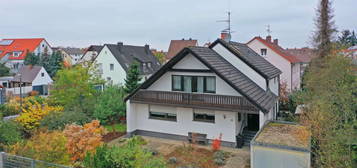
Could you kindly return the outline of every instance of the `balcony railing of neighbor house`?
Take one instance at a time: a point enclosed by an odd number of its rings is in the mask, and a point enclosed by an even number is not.
[[[240,96],[219,95],[215,94],[210,94],[188,93],[180,92],[162,91],[144,90],[140,90],[131,98],[131,102],[138,103],[144,103],[164,105],[180,106],[185,107],[198,108],[202,108],[220,110],[224,110],[244,112],[251,113],[258,113],[258,109],[254,106],[244,98]]]

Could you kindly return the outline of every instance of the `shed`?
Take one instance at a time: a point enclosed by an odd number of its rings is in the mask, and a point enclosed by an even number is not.
[[[310,150],[310,137],[311,133],[305,126],[299,125],[295,123],[279,121],[268,121],[263,127],[257,134],[251,142],[251,168],[310,168],[311,157]]]

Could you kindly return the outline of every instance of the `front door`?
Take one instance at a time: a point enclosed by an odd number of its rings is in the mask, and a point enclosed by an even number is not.
[[[248,130],[254,131],[258,131],[259,129],[259,115],[257,114],[249,114],[247,115],[248,119],[247,118],[248,127],[247,125]]]

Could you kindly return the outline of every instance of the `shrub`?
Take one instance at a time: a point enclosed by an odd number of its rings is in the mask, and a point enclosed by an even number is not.
[[[119,120],[119,118],[125,116],[125,108],[126,106],[124,101],[125,93],[123,88],[118,86],[109,86],[102,92],[98,98],[97,102],[94,109],[93,117],[101,121],[102,124],[114,124],[114,122]]]
[[[58,112],[52,113],[44,117],[44,118],[41,122],[41,127],[46,127],[50,130],[54,130],[58,129],[62,130],[68,124],[72,124],[83,125],[91,121],[91,118],[86,115],[86,114],[82,112],[69,111],[65,111],[63,112]]]
[[[52,112],[56,112],[64,110],[63,109],[63,108],[59,106],[49,106],[45,101],[44,103],[43,99],[39,99],[34,97],[30,98],[29,98],[24,101],[24,107],[22,108],[22,112],[19,117],[16,118],[15,121],[19,122],[21,126],[26,130],[24,131],[30,131],[36,128],[40,125],[40,121],[47,115]]]
[[[3,118],[4,117],[14,115],[16,115],[20,113],[20,110],[16,109],[16,107],[7,105],[6,104],[2,104],[1,106],[0,104],[0,112]]]
[[[85,160],[84,158],[84,163],[85,167],[98,167],[102,166],[104,168],[110,167],[111,168],[165,168],[166,165],[163,159],[152,155],[152,153],[147,151],[142,148],[142,146],[146,142],[140,137],[133,137],[127,141],[127,143],[121,146],[111,146],[113,147],[104,146],[98,147],[96,152],[87,154]]]
[[[217,151],[215,152],[213,157],[214,159],[215,164],[219,165],[220,166],[225,164],[226,157],[227,157],[225,152],[218,150],[220,151]]]
[[[10,153],[18,155],[48,162],[52,163],[68,165],[70,164],[70,157],[66,150],[66,144],[67,140],[63,133],[59,131],[55,131],[51,132],[44,131],[42,132],[38,132],[27,141],[19,142],[13,145],[8,149]]]
[[[72,161],[79,161],[83,160],[83,159],[88,152],[92,153],[95,151],[96,147],[100,146],[102,143],[102,136],[104,133],[104,129],[100,124],[98,120],[94,120],[90,123],[88,123],[83,126],[82,126],[75,124],[67,125],[64,131],[64,133],[68,140],[68,142],[66,146],[68,152],[71,156]]]
[[[20,141],[22,137],[21,138],[21,133],[18,125],[15,124],[17,123],[10,121],[0,121],[0,151],[3,150],[3,149],[5,146],[15,144],[15,143]]]

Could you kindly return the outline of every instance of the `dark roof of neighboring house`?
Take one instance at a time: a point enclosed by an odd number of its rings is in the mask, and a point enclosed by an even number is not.
[[[21,82],[32,83],[35,78],[42,68],[42,66],[34,66],[28,65],[21,67],[21,68],[18,72],[11,81],[20,82],[20,74],[21,76]]]
[[[278,45],[264,39],[258,36],[256,37],[255,37],[246,44],[248,44],[253,41],[256,40],[260,41],[262,43],[266,46],[268,47],[275,52],[284,58],[288,61],[292,63],[297,63],[302,61],[296,57],[292,55],[288,52]]]
[[[249,66],[259,73],[260,74],[265,78],[270,79],[275,77],[281,74],[281,71],[254,51],[245,44],[234,42],[233,41],[227,42],[223,40],[219,39],[210,45],[210,48],[212,48],[218,43],[222,44],[223,46],[233,53]]]
[[[261,88],[254,82],[246,76],[240,71],[212,49],[205,47],[188,47],[183,50],[167,63],[158,71],[147,80],[136,90],[128,96],[125,100],[127,100],[133,95],[140,89],[145,89],[147,88],[164,74],[167,70],[171,68],[185,56],[190,53],[194,56],[213,71],[224,80],[233,88],[242,95],[251,103],[264,112],[268,111],[274,106],[276,101],[278,97],[270,91],[265,91]]]
[[[183,39],[181,40],[171,40],[167,55],[166,54],[166,59],[168,60],[172,58],[176,55],[183,49],[186,47],[195,46],[197,46],[197,40],[188,39],[188,40]]]
[[[66,47],[68,48],[61,48],[63,51],[70,55],[76,55],[74,54],[80,55],[84,54],[84,51],[82,49],[78,48]]]
[[[85,51],[97,51],[95,52],[99,53],[103,47],[102,45],[92,45]]]
[[[140,67],[140,70],[141,74],[151,74],[157,71],[161,66],[160,62],[158,60],[153,54],[150,49],[148,45],[142,46],[123,45],[123,43],[120,43],[116,44],[105,44],[123,68],[126,71],[128,71],[130,64],[134,63],[135,61],[141,63],[139,67]],[[149,67],[147,63],[151,63],[151,67]],[[145,63],[146,67],[143,66],[143,63]]]

